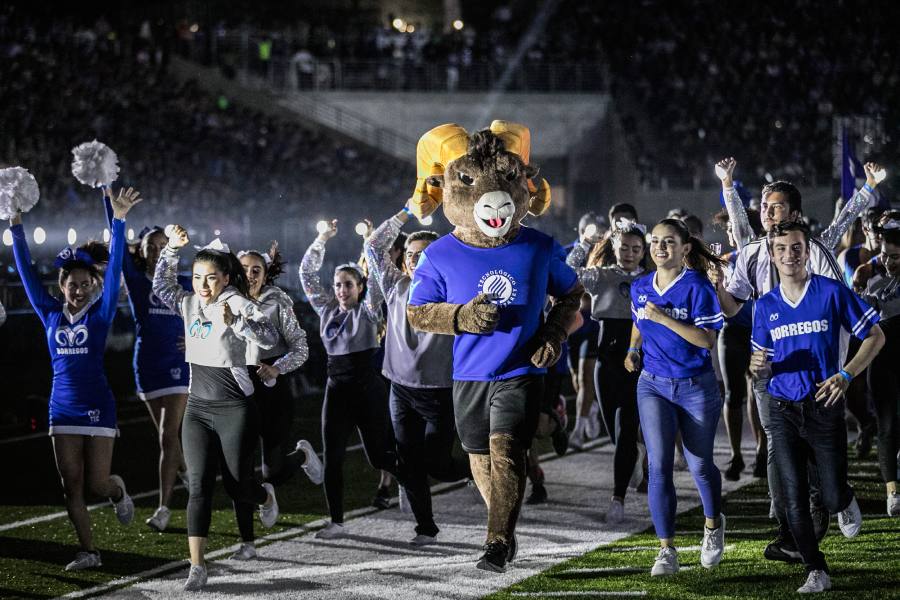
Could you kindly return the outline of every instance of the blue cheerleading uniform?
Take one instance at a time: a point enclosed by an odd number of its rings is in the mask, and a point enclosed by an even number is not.
[[[165,305],[152,290],[152,276],[137,268],[131,255],[125,255],[121,263],[130,306],[135,325],[135,342],[133,362],[137,395],[143,401],[174,394],[188,394],[190,370],[185,360],[184,351],[178,348],[178,339],[184,335],[184,326],[180,315]],[[192,290],[191,278],[179,275],[178,282],[187,292]],[[109,198],[103,197],[108,221],[112,219],[112,209]]]
[[[106,379],[103,362],[107,336],[116,312],[125,238],[123,220],[113,219],[111,227],[110,258],[105,275],[102,295],[77,314],[70,315],[62,302],[49,295],[32,266],[31,257],[22,224],[11,227],[15,260],[29,300],[45,328],[53,372],[53,381],[49,407],[49,435],[68,434],[114,437],[118,436],[115,400]]]

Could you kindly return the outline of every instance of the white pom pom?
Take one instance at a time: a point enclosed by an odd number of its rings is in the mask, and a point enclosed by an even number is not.
[[[876,183],[880,183],[886,178],[887,174],[885,169],[881,168],[873,173],[873,176],[876,182]]]
[[[76,179],[81,183],[95,188],[109,185],[117,179],[119,171],[118,159],[116,153],[103,143],[94,140],[76,146],[72,151],[74,158],[72,164],[72,172]]]
[[[173,224],[167,224],[164,229],[164,233],[167,238],[172,238],[174,234],[175,229]]]
[[[716,175],[720,180],[724,180],[727,176],[728,174],[726,170],[722,167],[717,164],[715,167],[715,171]]]
[[[18,212],[29,212],[37,203],[40,196],[38,185],[34,177],[25,169],[21,167],[13,167],[0,170],[0,218],[5,220],[11,218]]]

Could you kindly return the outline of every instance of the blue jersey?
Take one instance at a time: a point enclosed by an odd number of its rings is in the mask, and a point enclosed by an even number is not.
[[[172,394],[188,394],[189,369],[184,357],[184,350],[179,349],[179,338],[184,337],[184,327],[180,315],[167,307],[152,291],[152,276],[137,268],[132,257],[127,254],[123,257],[123,273],[135,326],[135,343],[133,363],[138,396],[145,400]],[[193,290],[190,277],[179,277],[178,281],[186,291]],[[108,198],[104,198],[108,221],[112,219],[112,208]]]
[[[542,322],[542,311],[547,295],[558,297],[568,292],[577,282],[577,275],[565,262],[565,254],[561,246],[549,236],[534,229],[523,226],[515,238],[506,245],[495,248],[480,248],[467,245],[451,234],[444,236],[431,244],[421,255],[411,286],[409,305],[419,305],[445,302],[464,305],[480,293],[489,293],[499,308],[499,323],[493,332],[482,335],[462,333],[454,338],[453,379],[459,380],[489,381],[506,379],[526,374],[538,374],[546,372],[531,365],[530,358],[536,348],[531,343]]]
[[[125,221],[115,219],[111,227],[110,258],[105,275],[102,295],[79,314],[68,316],[63,303],[49,295],[32,265],[23,227],[19,225],[12,227],[15,260],[28,297],[45,330],[53,371],[53,383],[50,400],[50,434],[117,435],[115,402],[104,373],[104,354],[107,335],[116,312],[125,238]]]
[[[837,373],[841,368],[841,336],[847,332],[863,340],[873,325],[879,321],[878,313],[838,280],[812,274],[798,302],[792,303],[784,297],[780,285],[757,300],[752,337],[752,349],[766,351],[772,363],[772,377],[768,385],[769,393],[779,398],[792,401],[800,401],[817,391],[816,385]]]
[[[843,274],[846,285],[851,289],[853,288],[853,278],[856,268],[860,266],[861,262],[860,252],[863,247],[862,245],[856,245],[846,250],[844,254]]]
[[[713,370],[709,350],[692,344],[667,327],[645,318],[645,307],[648,300],[676,320],[705,329],[717,330],[723,328],[724,318],[714,288],[706,276],[686,267],[672,283],[661,291],[656,284],[656,271],[635,280],[631,285],[632,317],[642,336],[643,369],[655,376],[673,378],[689,378]]]

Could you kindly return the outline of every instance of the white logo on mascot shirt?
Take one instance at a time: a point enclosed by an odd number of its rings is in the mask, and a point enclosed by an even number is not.
[[[58,355],[64,355],[87,354],[90,350],[86,346],[89,335],[87,327],[82,323],[71,328],[67,326],[58,327],[54,335],[54,339],[58,346],[56,350]]]
[[[492,302],[500,306],[505,306],[511,304],[516,298],[517,291],[515,279],[509,273],[502,270],[491,270],[482,276],[479,282],[479,287],[482,293],[488,294]]]

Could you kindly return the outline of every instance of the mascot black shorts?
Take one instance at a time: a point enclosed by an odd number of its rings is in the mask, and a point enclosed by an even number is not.
[[[538,417],[543,397],[543,375],[524,375],[504,380],[492,381],[453,381],[453,399],[456,424],[463,449],[468,453],[489,454],[489,439],[491,434],[500,433],[510,434],[526,448],[530,447],[538,422]]]

